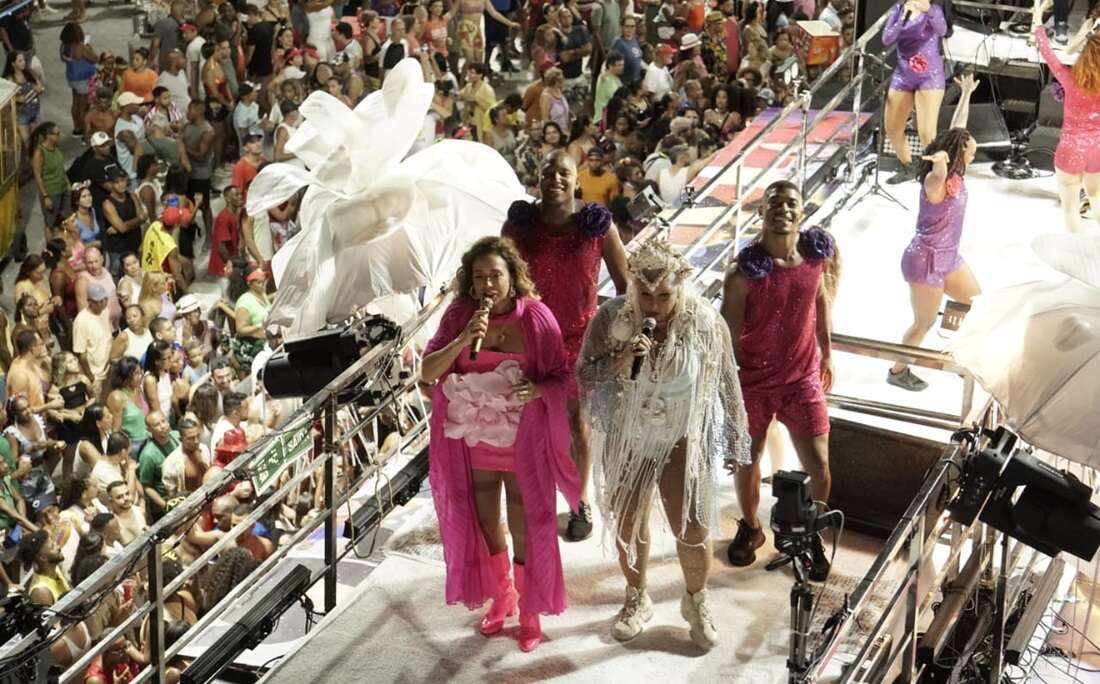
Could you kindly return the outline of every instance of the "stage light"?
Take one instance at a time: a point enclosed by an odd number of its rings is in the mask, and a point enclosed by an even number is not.
[[[349,518],[344,527],[343,536],[355,542],[380,525],[382,519],[398,506],[406,505],[419,491],[422,482],[428,475],[429,468],[428,449],[424,449],[399,471],[394,477],[390,478],[389,483],[379,488],[379,494],[370,498]]]
[[[268,394],[275,398],[287,398],[311,396],[322,389],[360,358],[367,351],[377,345],[399,339],[402,328],[381,315],[368,315],[339,326],[285,342],[272,356],[265,366],[260,377]]]
[[[181,675],[182,684],[203,684],[212,680],[244,651],[257,646],[270,634],[279,617],[299,600],[309,588],[311,573],[305,565],[298,564],[249,608],[238,621],[230,625],[227,631],[221,635],[214,645],[193,661]]]
[[[975,517],[1008,535],[1052,557],[1063,551],[1087,561],[1091,560],[1100,544],[1100,508],[1091,503],[1091,489],[1068,472],[1057,470],[1016,445],[1019,440],[1014,433],[1001,426],[995,431],[973,436],[973,442],[984,441],[986,445],[966,463],[958,495],[948,508],[952,518],[969,526]],[[1024,488],[1017,498],[1016,493],[1020,486]]]

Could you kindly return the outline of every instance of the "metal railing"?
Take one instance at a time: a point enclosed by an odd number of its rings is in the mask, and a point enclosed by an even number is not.
[[[829,639],[819,647],[822,655],[809,672],[806,681],[818,681],[828,670],[834,673],[839,663],[843,667],[839,682],[873,682],[886,680],[886,673],[900,673],[902,681],[917,681],[924,666],[917,658],[918,637],[932,608],[933,599],[945,584],[959,576],[958,564],[964,552],[969,551],[968,562],[980,566],[969,570],[983,572],[990,562],[992,536],[984,524],[977,522],[966,528],[944,515],[945,504],[956,487],[962,463],[969,454],[969,445],[964,442],[950,445],[931,470],[872,565],[848,600],[845,615]],[[872,628],[859,637],[861,644],[854,660],[842,663],[840,650],[846,639],[859,629],[861,613],[868,610],[900,568],[901,576]],[[989,428],[999,423],[997,406],[991,400],[964,421]],[[935,570],[931,556],[945,535],[949,554],[942,571]]]
[[[799,185],[805,188],[807,165],[821,154],[820,149],[808,157],[807,142],[815,124],[837,109],[850,94],[853,99],[851,122],[834,130],[824,142],[831,143],[846,129],[851,132],[846,155],[850,170],[849,178],[856,180],[854,170],[858,160],[860,119],[863,102],[863,84],[870,77],[864,67],[867,45],[883,30],[888,16],[884,14],[832,63],[820,75],[808,88],[787,105],[770,121],[730,160],[724,165],[697,191],[694,201],[696,205],[710,196],[720,185],[720,179],[733,172],[735,192],[734,200],[726,206],[704,227],[703,232],[686,247],[684,253],[689,258],[705,246],[726,224],[734,227],[724,251],[700,271],[705,273],[722,258],[728,258],[742,236],[744,201],[754,190],[759,189],[767,175],[793,154],[797,154],[797,174]],[[801,114],[801,133],[783,147],[767,165],[750,178],[745,165],[752,153],[762,149],[769,135],[797,112]],[[677,223],[691,207],[682,205],[666,216],[655,218],[636,238],[642,241],[661,234]],[[849,71],[849,79],[821,109],[811,111],[811,101],[846,67]],[[612,293],[610,277],[598,285],[602,297]],[[887,87],[884,83],[880,88],[883,95]]]
[[[418,389],[418,359],[414,353],[411,378],[390,388],[383,402],[367,408],[337,400],[349,390],[374,386],[393,363],[398,363],[414,336],[443,305],[445,292],[429,300],[415,318],[403,326],[399,340],[377,345],[315,395],[305,400],[280,429],[267,434],[80,584],[44,612],[42,628],[46,640],[34,633],[0,649],[0,675],[22,656],[38,652],[95,609],[103,597],[144,563],[148,578],[148,599],[117,625],[104,632],[100,639],[61,675],[60,682],[82,681],[87,667],[113,640],[140,625],[140,621],[149,616],[150,663],[134,681],[164,681],[166,664],[239,599],[258,588],[294,547],[324,525],[324,566],[310,577],[309,586],[324,581],[324,608],[326,612],[336,605],[337,563],[354,548],[352,539],[342,553],[337,552],[337,511],[385,466],[386,461],[378,458],[378,450],[368,448],[368,440],[378,437],[378,420],[388,411],[395,415],[400,426],[406,400],[418,406],[416,421],[404,429],[394,454],[419,453],[427,447],[429,412]],[[164,640],[164,598],[172,595],[250,527],[312,478],[318,469],[323,469],[324,505],[316,517],[293,532],[245,580],[236,585],[168,649]],[[293,474],[255,507],[252,512],[208,548],[166,587],[162,581],[163,555],[178,538],[176,532],[198,518],[209,503],[234,483],[250,479],[249,467],[275,440],[303,429],[318,431],[322,450],[310,458],[307,451],[291,468]],[[368,457],[360,463],[361,471],[356,480],[338,492],[336,462],[345,458],[338,449],[359,446]]]

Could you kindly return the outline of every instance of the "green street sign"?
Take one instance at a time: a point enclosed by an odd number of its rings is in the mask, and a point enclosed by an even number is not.
[[[284,429],[270,441],[263,451],[251,464],[250,469],[255,491],[260,494],[275,483],[284,470],[312,449],[311,423],[307,421],[296,428]]]

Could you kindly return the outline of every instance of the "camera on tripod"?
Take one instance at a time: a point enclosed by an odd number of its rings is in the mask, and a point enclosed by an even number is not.
[[[808,554],[814,537],[823,530],[837,523],[839,516],[837,512],[826,511],[824,503],[814,502],[810,493],[810,476],[802,471],[779,471],[773,475],[773,494],[777,500],[771,512],[770,525],[775,537],[776,548],[783,554],[792,559]]]

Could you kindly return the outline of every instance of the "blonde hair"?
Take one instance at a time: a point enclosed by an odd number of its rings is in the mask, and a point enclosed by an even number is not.
[[[51,362],[51,380],[54,385],[60,388],[65,376],[67,362],[69,357],[75,357],[72,352],[62,351],[53,356]]]
[[[1072,68],[1072,74],[1077,85],[1083,90],[1091,94],[1100,93],[1100,30],[1093,28],[1076,62]]]
[[[158,286],[167,282],[168,276],[163,272],[146,271],[143,275],[139,296],[139,302],[160,297],[161,293],[155,292]]]
[[[564,81],[564,78],[562,70],[556,67],[554,67],[547,70],[543,76],[544,82],[547,87],[553,87],[562,85]]]

